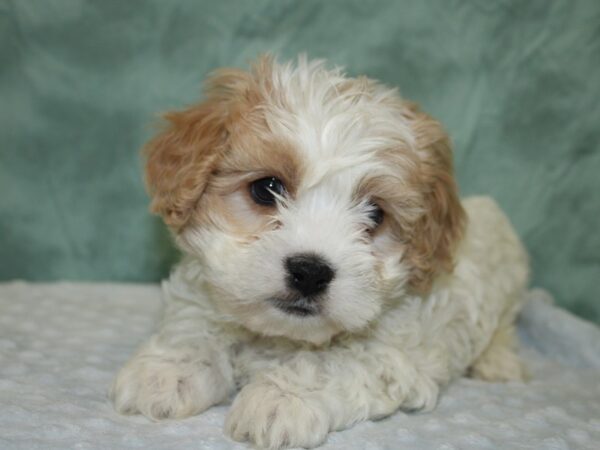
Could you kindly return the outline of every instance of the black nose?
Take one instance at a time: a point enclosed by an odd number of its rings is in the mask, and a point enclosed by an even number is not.
[[[329,266],[325,260],[315,255],[309,254],[299,254],[286,258],[285,265],[288,275],[286,280],[289,287],[299,292],[306,297],[314,295],[323,292],[334,277],[334,270]]]

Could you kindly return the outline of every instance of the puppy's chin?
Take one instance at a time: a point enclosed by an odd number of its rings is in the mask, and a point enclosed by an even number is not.
[[[306,342],[315,345],[325,344],[342,331],[349,331],[341,324],[331,319],[324,310],[322,303],[318,304],[304,299],[296,299],[293,303],[287,295],[268,296],[263,299],[255,299],[251,301],[232,298],[230,294],[212,285],[213,303],[217,309],[228,321],[248,330],[254,334],[267,337],[281,337],[296,341]]]
[[[348,334],[359,333],[368,327],[381,313],[381,304],[383,300],[375,296],[371,297],[370,308],[360,307],[354,308],[342,298],[333,297],[328,294],[324,294],[319,298],[315,299],[298,297],[293,294],[288,294],[273,296],[268,296],[261,299],[256,298],[252,301],[235,299],[221,291],[215,296],[214,303],[219,311],[228,317],[233,322],[258,335],[272,337],[281,337],[296,341],[319,345],[327,344],[333,338],[341,334]],[[369,293],[364,292],[365,299]]]
[[[245,317],[243,320],[243,325],[253,332],[264,336],[283,337],[297,341],[302,341],[317,345],[325,344],[342,331],[342,328],[338,326],[320,313],[309,313],[304,310],[293,309],[292,307],[282,308],[274,305],[269,307],[260,314]]]
[[[278,296],[272,297],[268,299],[269,303],[281,311],[289,315],[299,317],[309,317],[321,314],[323,310],[321,298],[318,297],[314,298],[309,298],[294,294],[285,294]]]

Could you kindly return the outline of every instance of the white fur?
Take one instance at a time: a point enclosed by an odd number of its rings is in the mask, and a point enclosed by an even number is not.
[[[509,328],[520,306],[527,273],[527,258],[508,222],[492,200],[484,197],[465,200],[469,221],[465,239],[460,248],[454,275],[438,282],[429,298],[409,297],[402,304],[383,315],[367,332],[341,335],[325,346],[317,347],[283,338],[270,339],[248,332],[217,311],[197,284],[202,270],[197,260],[189,259],[180,264],[163,287],[167,308],[160,332],[151,339],[119,374],[112,389],[115,406],[121,412],[140,412],[151,418],[178,417],[196,413],[224,400],[238,386],[243,388],[233,404],[226,426],[227,431],[236,439],[250,438],[258,447],[311,446],[322,443],[328,431],[344,428],[358,421],[389,415],[399,408],[409,410],[434,407],[440,387],[466,370],[484,350],[499,326]]]
[[[427,298],[408,295],[405,288],[409,270],[401,254],[386,252],[386,236],[367,239],[363,230],[368,223],[367,205],[352,198],[357,182],[367,174],[377,173],[403,178],[374,157],[376,150],[399,141],[408,146],[415,145],[409,129],[397,120],[394,92],[376,86],[368,97],[349,90],[343,96],[337,92],[345,79],[338,71],[325,71],[320,65],[301,61],[299,67],[279,66],[275,79],[285,100],[270,101],[267,116],[272,132],[293,141],[303,156],[307,170],[294,202],[282,199],[277,210],[278,225],[249,242],[215,227],[190,226],[176,240],[187,255],[163,285],[166,310],[159,330],[118,374],[110,394],[119,413],[141,413],[153,419],[189,416],[227,399],[238,388],[225,428],[235,440],[249,440],[259,447],[316,446],[324,441],[329,431],[341,429],[363,420],[383,417],[397,410],[433,409],[441,386],[470,369],[484,377],[518,378],[524,376],[511,341],[513,321],[520,307],[527,278],[527,256],[507,220],[492,199],[474,198],[463,201],[469,219],[465,234],[457,250],[455,272],[438,278]],[[266,301],[286,291],[282,259],[297,252],[317,252],[333,264],[337,272],[324,298],[322,314],[308,317],[290,316]]]

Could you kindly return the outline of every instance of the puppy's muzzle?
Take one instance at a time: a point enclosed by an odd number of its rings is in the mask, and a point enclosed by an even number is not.
[[[287,258],[285,261],[285,266],[287,273],[286,281],[288,288],[299,293],[304,297],[309,298],[315,297],[325,291],[335,274],[330,265],[322,258],[316,255],[308,254],[299,254]]]

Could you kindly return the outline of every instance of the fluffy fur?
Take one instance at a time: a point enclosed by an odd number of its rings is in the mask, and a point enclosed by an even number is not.
[[[329,431],[342,429],[362,420],[385,417],[397,410],[433,409],[442,385],[466,373],[488,380],[522,379],[525,373],[517,356],[513,322],[521,306],[528,271],[526,254],[506,218],[492,200],[480,197],[459,201],[454,179],[448,137],[439,124],[393,90],[366,78],[348,78],[339,70],[300,58],[297,64],[280,64],[264,56],[248,71],[229,69],[216,72],[208,82],[204,102],[166,116],[167,125],[147,147],[147,177],[153,210],[162,215],[186,256],[163,285],[166,308],[159,330],[118,374],[110,393],[117,412],[140,413],[152,419],[179,418],[197,414],[237,393],[224,427],[228,435],[237,440],[247,440],[261,448],[312,447],[324,442]],[[319,300],[319,314],[305,316],[291,315],[275,306],[290,297],[283,260],[298,253],[319,254],[335,268],[335,277]],[[282,180],[287,190],[273,207],[258,206],[249,195],[249,183],[270,175]],[[384,210],[384,221],[377,227],[369,217],[374,202]]]

